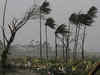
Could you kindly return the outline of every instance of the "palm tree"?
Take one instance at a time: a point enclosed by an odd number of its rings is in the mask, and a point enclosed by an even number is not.
[[[55,34],[55,38],[59,36],[56,34],[61,34],[63,37],[63,60],[65,58],[64,55],[64,45],[65,47],[64,40],[65,34],[68,33],[68,29],[67,31],[66,26],[65,24],[62,24],[56,29]],[[55,46],[56,50],[56,60],[57,58],[57,41],[55,41],[56,46],[55,44],[56,48]],[[68,48],[70,46],[67,46],[66,49],[66,60],[67,60]],[[55,40],[57,40],[56,38]]]
[[[69,21],[76,26],[75,36],[75,40],[73,52],[73,58],[76,59],[77,55],[77,50],[78,40],[80,29],[80,15],[79,17],[80,13],[78,14],[74,13],[73,12],[69,18]]]
[[[51,28],[51,29],[55,29],[55,24],[56,26],[54,19],[50,17],[51,18],[47,18],[45,25],[45,30],[46,42],[46,56],[48,61],[48,42],[47,35],[48,37],[47,33],[48,35],[47,30],[47,26]]]
[[[80,21],[81,19],[80,23],[84,26],[83,36],[82,41],[82,58],[84,61],[84,46],[85,42],[86,30],[87,26],[91,26],[91,25],[94,21],[95,16],[96,18],[97,8],[93,6],[88,10],[89,11],[85,14],[80,14],[80,19],[81,17]]]
[[[86,28],[87,26],[91,26],[91,25],[94,21],[95,16],[96,18],[97,8],[93,6],[92,6],[87,13],[88,14],[79,14],[81,13],[78,14],[74,13],[70,16],[69,21],[76,25],[76,29],[75,40],[76,44],[75,42],[74,47],[75,55],[73,52],[73,55],[76,59],[76,52],[78,43],[78,39],[80,30],[80,26],[83,26],[84,25],[83,37],[82,42],[82,59],[84,59],[84,46],[85,36]]]
[[[66,54],[67,52],[66,57],[67,59],[66,59],[66,64],[68,60],[67,60],[68,58],[69,60],[70,55],[69,57],[69,53],[70,47],[69,49],[70,41],[70,32],[71,34],[70,28],[70,24],[68,24],[67,30],[66,34],[67,32],[66,39]]]
[[[41,64],[42,62],[42,28],[41,30],[42,24],[42,14],[46,15],[50,13],[51,9],[49,7],[49,2],[45,1],[44,1],[42,5],[40,7],[40,54]]]

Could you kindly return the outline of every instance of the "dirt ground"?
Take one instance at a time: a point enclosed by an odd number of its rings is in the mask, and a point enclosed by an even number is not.
[[[40,75],[40,73],[33,72],[28,70],[24,70],[18,69],[15,71],[13,69],[12,73],[11,71],[7,71],[6,74],[7,75]],[[2,71],[0,71],[0,75],[2,75]]]

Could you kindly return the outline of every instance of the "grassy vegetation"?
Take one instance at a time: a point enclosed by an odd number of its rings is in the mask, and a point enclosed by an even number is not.
[[[65,71],[65,75],[80,75],[78,74],[83,75],[88,75],[89,72],[95,67],[95,63],[98,62],[100,62],[100,59],[99,58],[93,59],[95,58],[91,58],[87,59],[83,61],[84,60],[79,60],[75,61],[71,60],[67,63],[66,63],[62,61],[63,62],[59,61],[62,59],[56,60],[58,61],[52,60],[47,61],[44,59],[42,64],[40,63],[40,59],[33,59],[32,61],[33,65],[33,69],[35,67],[39,67],[40,68],[39,72],[41,72],[45,73],[47,70],[53,72],[55,70],[57,72],[59,72],[59,67],[63,67],[64,71]],[[100,71],[96,72],[99,73],[96,75],[99,75],[100,73]]]

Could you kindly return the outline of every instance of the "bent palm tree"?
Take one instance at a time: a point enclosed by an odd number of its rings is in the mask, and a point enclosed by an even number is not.
[[[92,6],[87,13],[88,14],[80,14],[81,18],[81,22],[80,20],[81,24],[83,24],[84,28],[82,42],[82,59],[84,59],[84,48],[85,40],[86,30],[87,26],[91,26],[91,25],[94,21],[95,16],[96,18],[97,8],[96,7]]]
[[[55,24],[56,26],[54,19],[52,18],[48,18],[46,21],[45,26],[45,30],[46,42],[46,56],[48,61],[48,42],[47,35],[48,37],[47,32],[47,26],[51,28],[51,29],[55,29]]]
[[[79,14],[74,13],[73,12],[69,18],[69,20],[73,25],[74,23],[76,27],[75,36],[75,40],[73,52],[73,57],[75,60],[77,56],[77,52],[78,40],[80,29],[80,14],[79,16],[80,12]]]
[[[62,24],[56,29],[55,34],[57,38],[59,36],[56,34],[61,34],[63,37],[64,39],[66,32],[67,34],[68,32],[68,31],[65,24]],[[69,46],[70,45],[66,46],[66,61],[67,59],[68,54],[67,56],[68,53],[68,50]],[[64,45],[64,40],[63,38],[63,60],[65,58],[64,55],[64,49],[65,43]],[[56,56],[57,54],[57,41],[56,43]],[[57,56],[56,57],[57,59]]]
[[[84,25],[83,37],[82,42],[82,59],[84,59],[84,46],[85,36],[86,28],[87,26],[91,26],[91,25],[94,21],[95,16],[96,18],[97,8],[93,6],[92,6],[87,13],[88,14],[79,14],[81,13],[77,14],[74,13],[70,16],[69,21],[76,25],[76,31],[75,40],[76,44],[74,46],[74,51],[77,50],[78,38],[79,36],[80,26]],[[73,52],[74,58],[76,56]]]
[[[41,26],[42,28],[42,21],[41,23],[42,18],[42,14],[46,15],[50,13],[51,9],[49,7],[49,2],[45,1],[44,1],[42,5],[40,7],[40,54],[41,64],[42,62],[42,31]]]

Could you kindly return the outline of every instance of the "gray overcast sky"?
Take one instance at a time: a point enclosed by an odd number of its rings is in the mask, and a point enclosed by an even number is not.
[[[79,10],[86,11],[93,5],[96,6],[99,10],[100,11],[100,0],[47,0],[51,2],[52,13],[50,15],[55,19],[57,24],[67,23],[68,17],[69,17],[71,13],[81,11]],[[35,40],[39,40],[39,20],[33,20],[35,21],[30,21],[19,31],[18,31],[16,36],[15,39],[14,43],[17,44],[29,44],[29,41],[34,39]],[[19,17],[24,16],[24,12],[25,12],[27,8],[31,7],[33,3],[33,0],[8,0],[7,10],[6,17],[6,24],[10,22],[12,17],[16,17],[21,18]],[[98,13],[98,17],[92,27],[88,28],[88,35],[86,39],[86,49],[91,50],[95,50],[99,51],[100,47],[100,24],[99,26],[100,22],[100,13],[99,11]],[[0,23],[2,23],[2,16],[1,18],[2,14],[3,6],[5,0],[0,0]],[[49,30],[49,34],[48,38],[51,43],[55,42],[50,40],[54,40],[53,34],[53,30],[49,29],[47,30]],[[37,4],[38,3],[42,0],[36,0]],[[42,32],[43,30],[43,36],[44,34],[44,27],[43,25]],[[45,38],[44,35],[43,38]]]

